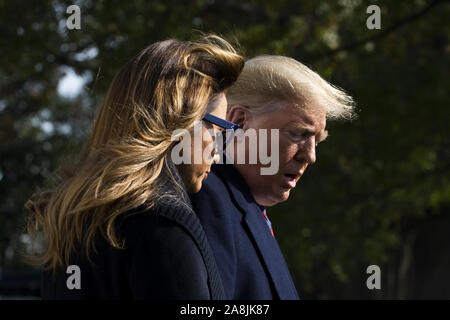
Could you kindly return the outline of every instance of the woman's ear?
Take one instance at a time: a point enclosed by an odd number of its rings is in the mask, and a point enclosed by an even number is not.
[[[248,122],[250,117],[250,113],[248,109],[242,106],[243,105],[236,104],[231,107],[227,114],[227,120],[239,125],[243,130],[246,130],[247,125],[248,127]]]

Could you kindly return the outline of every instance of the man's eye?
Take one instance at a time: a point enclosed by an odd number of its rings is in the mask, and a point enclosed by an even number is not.
[[[289,134],[290,138],[296,141],[298,141],[304,138],[305,138],[305,133],[301,133],[297,132],[288,131],[288,136]]]

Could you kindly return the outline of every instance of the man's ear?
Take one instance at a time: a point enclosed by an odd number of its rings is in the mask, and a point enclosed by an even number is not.
[[[241,105],[237,104],[232,106],[229,110],[227,114],[227,120],[239,125],[244,130],[246,130],[249,124],[249,120],[251,115],[249,110]]]

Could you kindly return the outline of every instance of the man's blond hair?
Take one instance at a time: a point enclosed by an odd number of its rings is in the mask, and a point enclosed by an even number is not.
[[[268,112],[268,108],[278,105],[280,101],[284,102],[288,101],[301,108],[318,107],[325,110],[328,119],[352,119],[354,115],[354,105],[352,97],[339,88],[330,84],[315,72],[296,60],[291,58],[282,56],[262,55],[251,59],[246,62],[243,70],[235,84],[228,90],[227,96],[229,108],[237,104],[241,105],[256,113]]]

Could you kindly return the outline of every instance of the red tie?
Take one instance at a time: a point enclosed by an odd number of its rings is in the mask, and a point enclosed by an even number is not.
[[[270,230],[273,237],[274,237],[274,234],[272,226],[270,221],[267,216],[265,208],[263,212],[262,210],[262,213]]]

